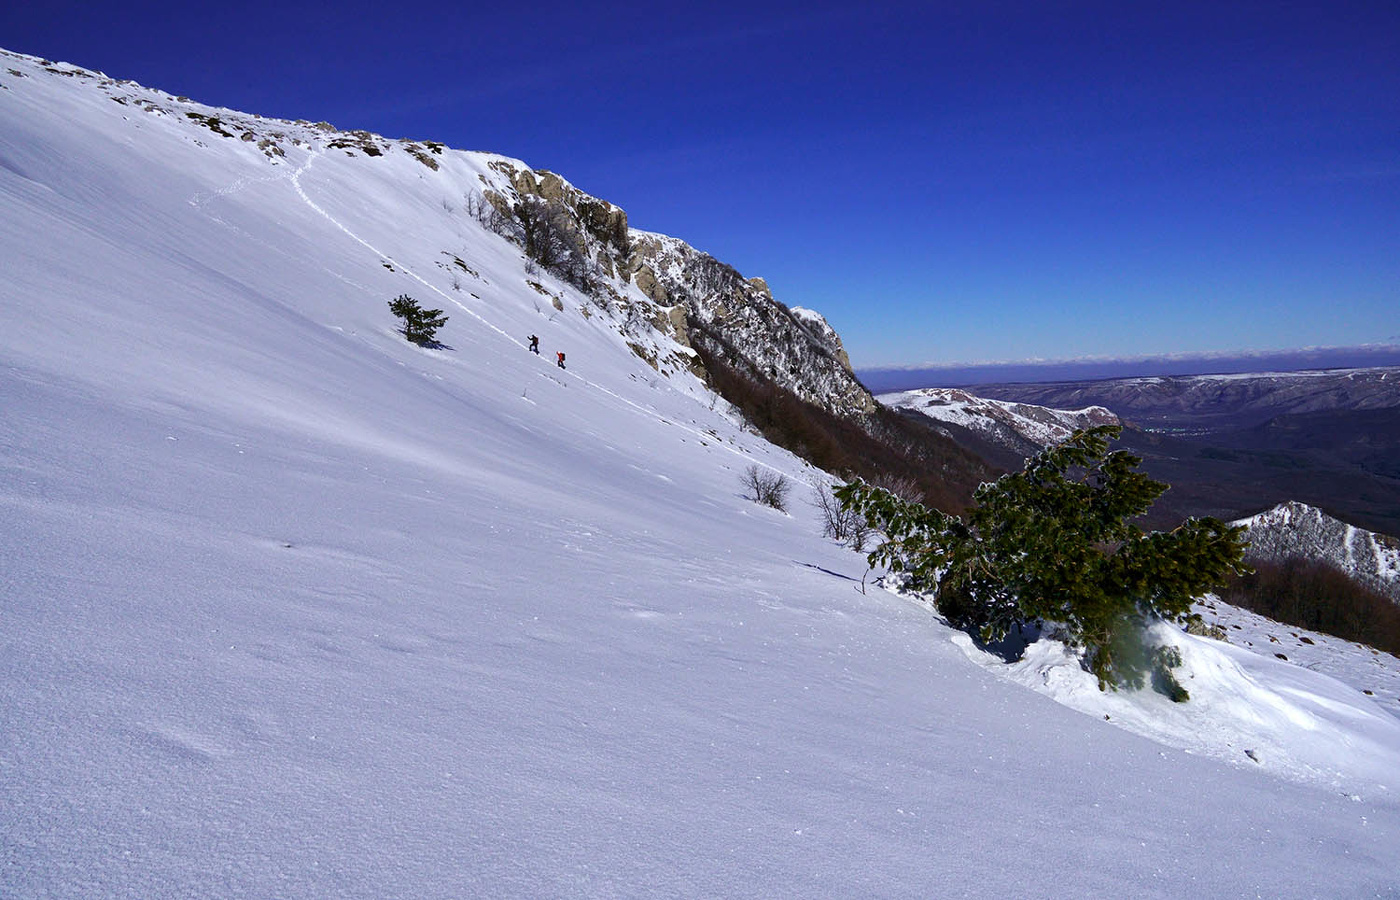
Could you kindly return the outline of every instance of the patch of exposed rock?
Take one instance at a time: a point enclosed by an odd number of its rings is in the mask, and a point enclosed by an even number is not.
[[[675,238],[633,230],[629,270],[634,284],[660,305],[681,305],[698,329],[720,336],[724,346],[708,348],[726,355],[738,354],[739,368],[759,374],[791,392],[840,416],[855,417],[875,411],[875,400],[853,374],[848,357],[834,329],[817,313],[803,309],[791,309],[775,299],[763,278],[745,279],[737,270]]]

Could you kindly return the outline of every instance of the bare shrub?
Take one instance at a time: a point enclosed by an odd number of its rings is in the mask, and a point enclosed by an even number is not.
[[[863,552],[866,544],[870,539],[872,531],[865,519],[841,504],[834,494],[831,486],[819,485],[814,488],[813,505],[817,507],[823,526],[823,536],[837,541],[858,552]]]
[[[563,202],[525,194],[513,208],[514,220],[519,228],[521,243],[527,257],[571,284],[590,294],[597,289],[596,273],[572,210]]]
[[[875,475],[870,481],[872,486],[886,490],[903,500],[920,503],[924,502],[924,492],[919,486],[917,480],[911,476],[883,472]]]
[[[471,192],[464,195],[465,212],[488,230],[512,240],[520,240],[519,227],[517,223],[498,209],[481,192]]]
[[[526,255],[548,270],[554,268],[574,250],[574,226],[567,206],[560,202],[526,194],[513,208],[514,217],[522,232],[522,242]]]
[[[746,496],[755,502],[785,512],[790,483],[782,474],[769,470],[760,469],[757,465],[750,465],[741,477],[741,482],[746,491]]]

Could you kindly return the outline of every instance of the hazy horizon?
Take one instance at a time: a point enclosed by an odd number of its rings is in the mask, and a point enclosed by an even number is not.
[[[899,367],[856,367],[856,375],[875,394],[928,387],[961,387],[988,384],[1105,380],[1117,378],[1261,373],[1391,366],[1400,366],[1400,343],[1351,347],[1305,348],[1272,351],[1207,354],[1179,354],[1137,357],[1007,361]]]

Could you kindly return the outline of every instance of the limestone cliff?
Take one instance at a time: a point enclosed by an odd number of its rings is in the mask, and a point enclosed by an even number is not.
[[[522,245],[531,259],[589,293],[599,303],[621,305],[630,318],[644,318],[684,347],[705,339],[711,352],[724,354],[728,362],[845,418],[874,412],[876,402],[855,376],[839,337],[820,314],[802,308],[793,309],[776,300],[762,278],[746,278],[730,266],[676,238],[629,228],[624,210],[582,192],[554,173],[529,169],[520,163],[502,159],[492,165],[506,180],[485,191],[494,228]],[[629,284],[652,302],[648,308],[637,302]],[[691,367],[704,374],[697,359],[692,358]]]

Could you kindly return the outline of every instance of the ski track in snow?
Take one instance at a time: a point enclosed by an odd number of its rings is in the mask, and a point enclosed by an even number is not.
[[[313,148],[304,164],[292,173],[291,182],[296,192],[303,202],[351,239],[376,255],[401,269],[413,279],[454,306],[520,349],[525,349],[525,344],[418,275],[412,268],[403,264],[391,255],[382,252],[347,226],[310,198],[301,183],[301,177],[324,153],[323,149]]]
[[[413,268],[377,248],[312,200],[301,183],[301,177],[324,153],[324,149],[312,148],[306,162],[293,171],[290,180],[297,194],[304,203],[351,239],[380,258],[388,261],[403,271],[410,277],[519,349],[526,350],[525,344],[419,275]],[[562,368],[566,376],[617,400],[639,414],[678,428],[707,443],[713,442],[725,450],[747,461],[791,478],[801,480],[799,475],[786,471],[720,441],[714,441],[713,436],[670,419],[572,371]],[[216,194],[230,193],[238,187],[237,183]]]
[[[310,164],[310,160],[297,170],[278,171],[265,177],[242,176],[223,188],[197,193],[188,200],[189,205],[213,221],[219,223],[244,239],[285,257],[286,250],[230,222],[213,212],[209,207],[213,201],[228,197],[243,190],[252,185],[288,181],[292,183],[300,197],[334,224],[333,219],[309,201],[297,182],[299,176]],[[361,291],[369,291],[368,287],[327,266],[321,265],[320,269],[346,285]],[[314,147],[310,152],[315,153]]]

